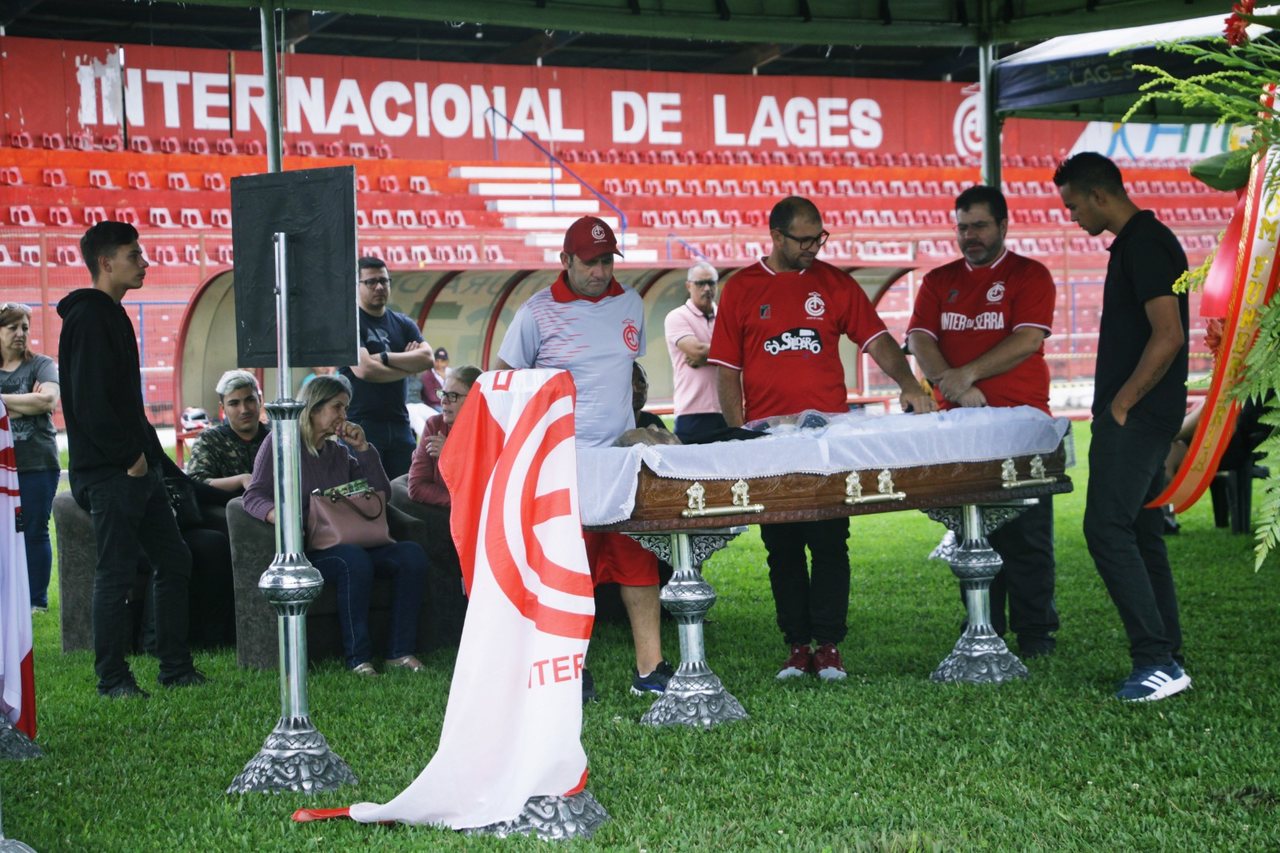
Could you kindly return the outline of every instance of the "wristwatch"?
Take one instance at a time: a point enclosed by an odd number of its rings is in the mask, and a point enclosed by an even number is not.
[[[389,363],[388,353],[385,351],[379,352],[379,357],[381,361],[384,366],[390,366]]]

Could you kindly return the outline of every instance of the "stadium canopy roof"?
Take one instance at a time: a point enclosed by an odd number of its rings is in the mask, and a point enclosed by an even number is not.
[[[994,66],[997,94],[996,113],[1003,117],[1023,116],[1050,119],[1115,121],[1124,116],[1139,97],[1139,86],[1152,76],[1133,69],[1134,64],[1157,66],[1180,78],[1205,71],[1205,66],[1197,66],[1191,57],[1155,47],[1152,43],[1182,40],[1205,43],[1222,37],[1223,17],[1216,16],[1115,30],[1103,33],[1057,37],[997,61]],[[1189,109],[1165,99],[1146,103],[1130,120],[1146,122],[1177,123],[1214,122],[1219,114],[1211,108]],[[1248,33],[1254,38],[1268,32],[1266,27],[1251,26]],[[1275,11],[1273,6],[1258,13]]]
[[[297,52],[508,64],[532,64],[645,70],[977,81],[980,45],[996,45],[999,55],[1057,36],[1184,19],[1197,15],[1229,15],[1230,0],[687,0],[324,0],[322,12],[312,11],[295,0],[266,0],[266,5],[281,9],[283,40]],[[0,25],[8,35],[49,38],[247,50],[260,47],[259,0],[0,0]]]

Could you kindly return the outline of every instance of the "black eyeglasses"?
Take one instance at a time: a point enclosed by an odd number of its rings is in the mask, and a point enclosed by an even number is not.
[[[697,287],[715,287],[717,283],[715,280],[699,280],[688,282]]]
[[[830,236],[829,231],[823,230],[817,235],[812,237],[799,237],[788,233],[780,229],[777,229],[783,236],[796,242],[802,251],[806,251],[813,248],[822,248],[828,240]]]
[[[379,286],[389,287],[391,281],[389,277],[372,277],[370,278],[362,279],[360,283],[365,286],[372,288],[375,288]]]
[[[439,396],[442,402],[452,403],[456,403],[458,402],[467,396],[467,392],[446,392],[448,391],[439,393]]]

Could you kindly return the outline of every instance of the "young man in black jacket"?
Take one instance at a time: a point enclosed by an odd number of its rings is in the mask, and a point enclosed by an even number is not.
[[[103,221],[89,229],[81,239],[81,252],[93,280],[92,287],[75,290],[57,304],[63,322],[59,347],[64,413],[69,447],[71,488],[76,501],[92,515],[98,551],[92,611],[98,693],[113,698],[148,696],[137,684],[125,659],[130,615],[126,601],[144,553],[155,569],[156,651],[160,661],[158,683],[170,687],[199,685],[207,679],[194,668],[188,645],[188,587],[192,560],[175,521],[161,476],[163,450],[145,411],[142,395],[139,357],[133,325],[120,303],[127,291],[142,288],[148,265],[138,241],[138,231],[127,223]]]

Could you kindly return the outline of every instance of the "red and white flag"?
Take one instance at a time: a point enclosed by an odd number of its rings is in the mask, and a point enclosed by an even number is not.
[[[20,500],[15,453],[7,410],[0,401],[0,709],[18,730],[34,740],[36,729],[31,608],[24,538],[17,528],[20,509]]]
[[[391,821],[473,828],[514,819],[532,796],[574,794],[586,785],[587,759],[581,744],[581,674],[594,617],[593,589],[580,527],[574,435],[575,387],[566,371],[524,370],[486,373],[474,384],[441,455],[441,469],[452,498],[451,526],[470,599],[438,751],[416,781],[386,805],[363,803],[350,806],[350,817],[361,822]]]

